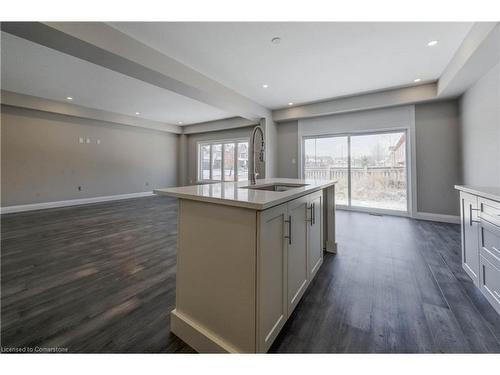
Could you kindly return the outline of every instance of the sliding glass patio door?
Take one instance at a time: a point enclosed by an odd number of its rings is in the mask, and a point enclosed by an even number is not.
[[[307,179],[318,179],[337,180],[336,191],[336,200],[337,204],[348,205],[348,136],[336,136],[334,137],[308,138],[304,139],[304,177]]]
[[[336,136],[309,137],[304,139],[303,157],[304,175],[305,179],[335,179],[339,181],[337,185],[337,204],[349,207],[376,210],[385,210],[407,212],[408,206],[406,131],[399,131],[383,132],[364,134],[351,134]]]

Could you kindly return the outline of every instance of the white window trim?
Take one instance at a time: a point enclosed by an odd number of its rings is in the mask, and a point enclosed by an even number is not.
[[[224,181],[224,171],[225,173],[224,164],[224,144],[235,144],[234,151],[234,158],[235,162],[234,169],[234,182],[238,182],[238,165],[237,161],[238,149],[237,144],[245,142],[249,144],[249,138],[233,138],[229,139],[201,140],[196,142],[196,183],[206,183],[229,182],[233,181]],[[222,149],[221,151],[222,155],[221,172],[221,180],[212,180],[212,145],[221,144]],[[202,145],[210,145],[210,179],[203,179],[200,167],[201,163],[201,155],[200,150]]]
[[[333,136],[348,133],[353,134],[367,132],[388,131],[402,129],[406,129],[408,137],[407,142],[407,174],[409,191],[408,192],[408,212],[403,215],[415,218],[418,218],[417,185],[416,146],[415,117],[415,105],[409,105],[407,106],[385,108],[370,110],[305,119],[298,121],[298,135],[297,139],[298,155],[298,176],[303,177],[303,137],[327,135]],[[383,212],[385,214],[394,214],[388,210]],[[375,212],[374,209],[369,212]]]
[[[414,144],[415,134],[414,121],[413,125],[380,129],[366,130],[334,133],[328,134],[323,133],[316,135],[310,135],[302,136],[299,142],[300,158],[298,175],[304,180],[305,156],[304,150],[306,139],[312,139],[344,136],[348,137],[348,142],[350,142],[350,136],[368,135],[399,132],[404,132],[406,139],[406,169],[407,191],[407,211],[399,211],[395,210],[354,206],[350,205],[351,194],[350,171],[348,177],[348,197],[349,203],[346,205],[337,205],[341,209],[360,212],[381,213],[399,216],[408,216],[413,217],[416,210],[416,166],[415,162],[416,158],[414,152],[415,149]],[[347,158],[350,159],[350,152]]]

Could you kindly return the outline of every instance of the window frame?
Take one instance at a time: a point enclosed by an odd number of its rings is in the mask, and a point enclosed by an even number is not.
[[[249,148],[250,139],[244,137],[242,138],[221,139],[213,140],[201,140],[196,142],[196,167],[197,183],[206,183],[229,182],[236,182],[240,181],[238,171],[238,143],[247,143]],[[226,144],[234,144],[234,177],[233,181],[225,181],[224,149]],[[221,145],[221,180],[213,180],[213,174],[212,162],[213,152],[213,145],[218,145]],[[202,158],[201,147],[203,146],[210,146],[209,155],[210,160],[209,179],[203,179],[201,167],[202,163],[201,156]]]
[[[413,197],[414,189],[413,182],[414,164],[413,166],[414,156],[412,153],[412,135],[411,128],[402,126],[404,127],[398,127],[376,130],[370,130],[343,132],[324,134],[302,136],[301,143],[301,156],[300,175],[303,180],[305,177],[305,141],[309,139],[343,137],[347,137],[348,147],[348,204],[337,204],[337,207],[344,210],[386,214],[409,217],[413,217]],[[406,211],[358,206],[352,206],[351,201],[351,137],[355,136],[370,135],[389,133],[398,133],[400,132],[404,133],[406,138],[405,142],[406,176],[407,189],[406,206]]]

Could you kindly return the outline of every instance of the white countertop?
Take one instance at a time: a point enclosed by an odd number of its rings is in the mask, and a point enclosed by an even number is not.
[[[263,210],[328,187],[333,185],[337,182],[333,180],[309,180],[280,178],[258,179],[256,186],[261,186],[275,184],[306,184],[308,185],[281,192],[261,190],[247,189],[244,186],[250,186],[249,181],[210,183],[198,185],[160,189],[155,189],[154,193],[160,195],[165,195],[180,198],[233,206],[253,209],[258,210]]]
[[[455,185],[455,189],[456,189],[475,195],[494,200],[500,201],[500,186],[481,187],[477,186],[465,185]]]

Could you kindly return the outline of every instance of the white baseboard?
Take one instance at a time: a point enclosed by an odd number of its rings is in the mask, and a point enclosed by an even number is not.
[[[417,212],[414,218],[416,219],[432,221],[451,223],[458,224],[460,223],[460,218],[459,216],[440,214],[421,212]]]
[[[151,191],[149,192],[143,192],[117,195],[86,198],[69,200],[49,202],[21,205],[9,206],[0,208],[0,213],[3,214],[21,212],[45,209],[71,206],[110,201],[142,197],[151,196],[155,194]]]
[[[383,215],[408,217],[410,218],[424,220],[440,222],[459,224],[460,222],[460,217],[452,215],[430,213],[422,212],[418,212],[412,216],[408,215],[408,213],[404,212],[386,210],[374,209],[368,209],[356,207],[354,208],[342,206],[335,209],[339,210],[350,211],[368,213],[378,213]]]

